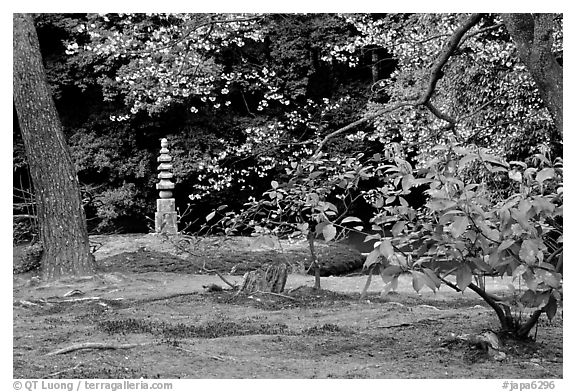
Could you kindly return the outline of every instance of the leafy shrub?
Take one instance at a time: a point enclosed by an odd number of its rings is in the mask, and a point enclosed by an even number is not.
[[[122,226],[122,220],[129,218],[133,221],[142,221],[145,213],[145,204],[138,196],[138,191],[135,184],[131,183],[125,183],[119,188],[107,190],[100,194],[97,198],[98,201],[96,215],[100,220],[95,230],[100,232],[108,230],[114,230]],[[142,232],[146,227],[142,225]]]
[[[497,313],[502,329],[524,339],[544,311],[551,320],[555,315],[562,288],[562,263],[563,167],[561,159],[550,160],[545,149],[527,162],[508,162],[474,146],[462,147],[437,147],[438,157],[427,162],[417,169],[397,157],[393,164],[382,164],[375,171],[394,184],[401,184],[401,189],[392,192],[390,186],[376,198],[375,205],[379,211],[372,220],[374,227],[384,233],[389,229],[391,237],[377,233],[378,247],[368,256],[365,266],[383,262],[382,274],[389,282],[385,290],[395,289],[400,274],[408,273],[412,275],[414,289],[418,291],[426,286],[435,291],[444,283],[457,290],[471,289],[481,296]],[[512,294],[509,298],[500,298],[489,294],[483,289],[482,276],[511,276],[519,283],[518,288],[511,286]],[[429,184],[429,199],[424,209],[419,211],[409,207],[403,197],[414,185]],[[507,184],[507,192],[493,192],[494,184]],[[471,165],[481,182],[469,182]],[[525,311],[533,311],[526,321],[523,316]],[[455,284],[445,278],[455,274]],[[391,205],[397,198],[401,205]]]
[[[41,264],[41,260],[43,253],[43,247],[40,242],[36,242],[36,243],[26,246],[19,259],[13,266],[13,273],[17,274],[40,270]]]

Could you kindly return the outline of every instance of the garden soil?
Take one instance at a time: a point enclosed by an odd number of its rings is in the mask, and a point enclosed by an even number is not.
[[[13,378],[169,378],[509,378],[549,379],[562,378],[563,308],[551,322],[542,317],[533,340],[521,342],[504,339],[504,359],[497,360],[482,348],[460,338],[498,329],[498,322],[492,310],[472,292],[457,293],[445,287],[436,293],[426,289],[415,294],[409,279],[401,279],[397,291],[381,297],[382,281],[373,277],[367,298],[359,299],[368,276],[358,272],[343,276],[322,277],[322,290],[312,290],[314,278],[298,271],[306,262],[306,244],[302,242],[284,243],[251,239],[173,239],[144,235],[91,236],[100,272],[95,277],[64,280],[48,284],[38,281],[32,272],[13,275]],[[285,292],[280,295],[257,292],[249,295],[239,294],[220,278],[215,270],[231,284],[241,284],[243,272],[280,258],[292,265],[295,272],[289,275]],[[492,277],[485,282],[490,291],[502,293],[510,281]],[[14,248],[14,259],[16,264],[22,249]]]

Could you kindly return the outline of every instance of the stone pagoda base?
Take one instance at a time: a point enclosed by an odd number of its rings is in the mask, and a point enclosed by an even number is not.
[[[167,199],[157,199],[157,211],[155,214],[155,233],[177,234],[178,230],[177,225],[177,213],[175,210],[175,198],[169,198]]]

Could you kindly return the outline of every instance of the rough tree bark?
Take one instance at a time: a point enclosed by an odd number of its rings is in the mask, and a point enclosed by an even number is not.
[[[62,127],[46,78],[41,56],[37,34],[30,14],[13,14],[13,98],[25,148],[38,208],[38,218],[40,226],[40,236],[44,250],[42,258],[42,279],[47,280],[54,280],[64,276],[80,276],[93,275],[95,271],[95,260],[90,251],[86,222],[77,175],[70,153],[63,134]]]
[[[285,263],[279,262],[281,263],[273,263],[264,267],[246,274],[240,291],[246,293],[260,292],[283,293],[287,279],[288,271],[288,267]]]
[[[555,14],[504,14],[503,19],[509,33],[517,48],[520,59],[526,66],[538,88],[541,98],[553,117],[559,140],[562,140],[563,128],[563,70],[552,52],[553,30]]]

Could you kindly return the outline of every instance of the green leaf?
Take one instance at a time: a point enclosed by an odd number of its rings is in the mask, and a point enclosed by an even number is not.
[[[330,241],[335,238],[336,234],[337,234],[337,230],[335,226],[331,224],[327,224],[322,230],[322,231],[324,238],[326,241]]]
[[[273,180],[272,182],[271,180],[271,185],[273,189],[277,189],[279,184],[278,183],[278,182]]]
[[[455,146],[454,148],[453,146],[453,150],[456,154],[461,155],[466,155],[470,153],[470,152],[467,148],[459,146]]]
[[[381,296],[385,296],[388,292],[397,290],[398,284],[398,276],[395,276],[390,282],[386,284],[381,293]]]
[[[537,214],[544,212],[549,213],[553,213],[555,209],[555,205],[545,198],[541,197],[535,197],[533,201],[532,200],[532,205],[534,208]]]
[[[364,268],[368,268],[374,264],[380,262],[380,253],[378,248],[373,250],[373,251],[369,253],[365,261],[363,266]]]
[[[374,240],[379,240],[381,239],[381,235],[378,233],[370,235],[369,235],[364,238],[364,242],[368,242]]]
[[[562,279],[562,275],[561,274],[554,271],[550,271],[538,269],[536,272],[536,276],[537,276],[539,280],[543,281],[547,286],[558,289],[560,287]]]
[[[512,170],[508,172],[508,174],[509,178],[517,182],[522,182],[522,174],[516,170]]]
[[[338,211],[336,206],[332,203],[328,202],[324,202],[324,205],[326,209],[332,211],[336,212]]]
[[[516,165],[521,167],[525,170],[527,168],[527,164],[523,162],[519,161],[509,161],[510,165]]]
[[[538,290],[538,285],[539,283],[531,269],[526,269],[522,275],[522,277],[528,288],[534,291]]]
[[[536,181],[538,181],[541,185],[545,180],[554,178],[555,174],[555,170],[552,168],[545,168],[538,172],[536,176]]]
[[[514,244],[515,244],[516,241],[512,239],[508,239],[506,240],[505,240],[500,244],[498,248],[498,252],[500,252],[508,248]]]
[[[423,268],[424,273],[426,274],[436,288],[437,289],[441,287],[442,282],[439,278],[431,269],[427,268]]]
[[[400,266],[394,265],[390,265],[382,270],[381,269],[380,275],[384,277],[391,276],[397,276],[403,272],[402,268]]]
[[[436,290],[439,286],[436,286],[435,282],[426,274],[422,272],[418,271],[411,271],[413,278],[413,286],[416,291],[418,291],[421,289],[421,285],[423,284],[430,288],[434,293]],[[418,285],[419,289],[417,290],[416,290],[415,283],[416,285],[415,280],[418,280]]]
[[[344,218],[341,222],[342,224],[350,222],[358,222],[362,223],[362,220],[356,217],[352,216]]]
[[[407,174],[403,176],[402,181],[402,188],[404,192],[408,192],[414,181],[414,176],[411,174]]]
[[[411,271],[412,277],[412,281],[413,287],[416,292],[420,291],[424,285],[424,283],[423,274],[417,271]]]
[[[527,267],[525,265],[521,264],[517,267],[515,268],[512,274],[512,277],[516,277],[523,274],[527,271]]]
[[[520,301],[524,306],[532,308],[540,306],[539,305],[539,298],[536,292],[535,292],[531,290],[526,290],[522,296],[521,295]]]
[[[481,153],[481,158],[487,162],[488,162],[498,166],[509,167],[509,164],[500,158],[493,155]]]
[[[556,313],[557,309],[557,301],[554,295],[550,295],[548,302],[543,309],[544,309],[549,320],[552,321]]]
[[[462,291],[464,291],[472,281],[472,273],[471,269],[468,264],[461,264],[456,271],[457,285]]]
[[[388,259],[389,258],[394,255],[394,250],[392,245],[389,239],[383,239],[379,247],[380,253],[383,256]]]
[[[391,231],[394,237],[396,237],[401,233],[404,228],[406,224],[406,222],[404,221],[399,221],[395,223]]]
[[[466,216],[462,216],[460,217],[456,217],[453,224],[451,226],[451,232],[454,238],[457,238],[461,236],[467,229],[469,224],[469,220]]]
[[[205,219],[206,219],[207,222],[213,219],[216,213],[216,211],[213,211],[207,215]]]
[[[522,243],[519,253],[520,259],[525,262],[529,265],[533,265],[536,262],[539,250],[538,244],[535,240],[531,239],[525,239]]]
[[[445,199],[433,199],[435,200],[430,200],[427,204],[428,208],[432,209],[434,211],[442,211],[448,209],[454,208],[457,204],[456,202],[451,200]]]
[[[478,155],[476,154],[469,154],[460,159],[459,164],[459,168],[463,168],[466,164],[475,160],[478,159]]]
[[[478,269],[484,272],[493,272],[493,268],[480,257],[475,257],[477,258],[473,258],[472,261],[476,266]],[[493,252],[496,253],[497,255],[497,252]]]

